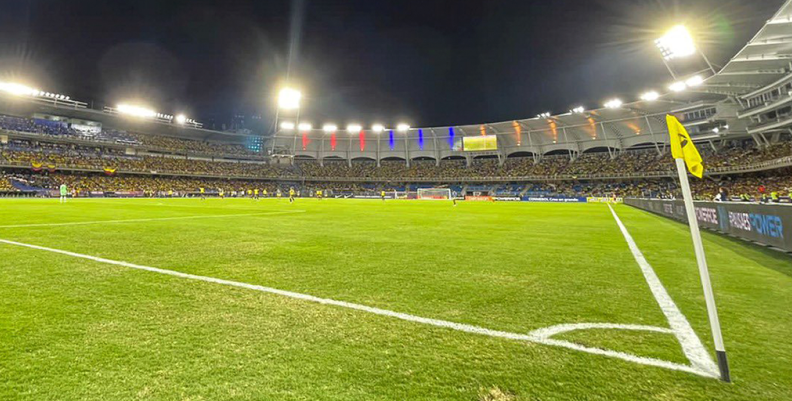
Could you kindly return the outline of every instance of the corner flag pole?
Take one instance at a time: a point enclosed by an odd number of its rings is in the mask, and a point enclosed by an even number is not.
[[[702,285],[703,287],[709,320],[714,341],[717,359],[721,380],[725,382],[731,382],[727,357],[724,345],[712,287],[711,283],[705,254],[697,221],[690,187],[686,169],[686,164],[683,158],[674,158],[678,172],[686,210],[687,219],[689,224]]]

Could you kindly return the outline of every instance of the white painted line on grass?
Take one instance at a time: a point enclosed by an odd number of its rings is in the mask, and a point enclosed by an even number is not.
[[[50,252],[83,259],[182,278],[263,292],[316,303],[335,306],[427,325],[480,335],[528,342],[566,348],[578,351],[620,359],[635,363],[690,373],[706,377],[713,377],[710,373],[694,367],[653,358],[641,357],[621,352],[584,346],[566,341],[550,339],[550,335],[567,331],[574,326],[578,329],[583,328],[618,328],[634,330],[644,330],[665,333],[671,330],[663,328],[648,326],[590,323],[588,327],[577,325],[561,325],[535,331],[530,334],[523,334],[489,329],[477,326],[424,317],[353,303],[325,298],[268,287],[240,282],[152,267],[98,257],[62,250],[1,239],[0,243],[15,246]]]
[[[233,214],[211,215],[199,215],[153,218],[126,219],[114,220],[104,220],[76,222],[54,223],[35,223],[27,224],[5,225],[0,226],[0,228],[18,228],[41,227],[72,226],[86,225],[103,224],[131,223],[136,222],[166,221],[177,220],[202,219],[240,217],[260,216],[286,214],[302,213],[306,210],[293,210],[289,211],[282,211],[253,213]]]
[[[545,339],[564,333],[578,330],[597,329],[617,329],[622,330],[645,331],[669,334],[673,334],[672,329],[654,326],[627,324],[599,323],[576,323],[574,324],[561,324],[540,329],[534,330],[530,334],[538,338]]]
[[[664,287],[655,272],[642,253],[613,208],[608,204],[610,210],[646,280],[652,293],[657,301],[663,313],[666,317],[673,332],[680,344],[684,353],[694,367],[719,377],[719,370],[699,338],[685,317],[674,302]]]

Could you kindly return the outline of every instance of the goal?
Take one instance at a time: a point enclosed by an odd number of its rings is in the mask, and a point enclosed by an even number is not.
[[[449,200],[452,198],[451,194],[451,190],[447,188],[419,188],[417,194],[417,199],[422,200]]]

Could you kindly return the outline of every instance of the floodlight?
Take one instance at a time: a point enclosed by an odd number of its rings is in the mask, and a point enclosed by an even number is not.
[[[397,125],[397,131],[405,133],[403,132],[405,132],[409,131],[410,127],[408,124],[403,124],[403,123]]]
[[[336,132],[338,128],[337,127],[336,125],[332,124],[325,124],[323,127],[324,132],[329,133]]]
[[[372,127],[372,131],[376,133],[380,133],[384,131],[385,127],[381,124],[374,124]]]
[[[549,112],[543,112],[545,113],[541,113],[536,117],[546,119],[551,117],[551,113]]]
[[[280,128],[284,130],[292,130],[295,128],[295,124],[293,122],[285,121],[280,124]]]
[[[301,131],[310,131],[312,128],[312,124],[308,123],[301,123],[298,125],[298,129]]]
[[[116,109],[119,113],[129,115],[134,117],[151,118],[156,116],[158,114],[153,110],[149,109],[145,107],[133,105],[123,104],[119,104]]]
[[[294,89],[288,88],[284,88],[279,92],[278,99],[278,105],[280,109],[288,110],[297,109],[300,107],[301,93]]]
[[[687,79],[685,82],[688,87],[693,87],[700,86],[703,82],[703,78],[699,75],[697,75]]]
[[[350,133],[358,133],[362,130],[362,126],[358,124],[351,124],[347,126],[346,130]]]
[[[673,91],[674,92],[679,92],[683,91],[687,88],[687,84],[685,82],[680,81],[676,82],[675,82],[669,86],[669,90]]]
[[[616,98],[605,102],[604,106],[607,108],[612,109],[620,108],[621,107],[623,103],[620,99]]]
[[[585,108],[582,106],[578,106],[571,109],[571,111],[572,113],[577,114],[581,114],[585,112]]]
[[[668,60],[690,56],[696,52],[696,48],[693,40],[688,30],[682,25],[677,25],[669,30],[665,35],[655,41],[655,43],[665,60]]]
[[[184,124],[187,122],[187,118],[185,115],[181,114],[180,114],[175,117],[175,121],[179,124]]]
[[[654,91],[649,91],[640,95],[640,99],[646,101],[653,101],[657,100],[660,96],[658,92]]]
[[[10,94],[20,96],[33,96],[39,92],[35,89],[31,88],[21,84],[13,83],[8,83],[0,82],[0,90],[1,90]]]

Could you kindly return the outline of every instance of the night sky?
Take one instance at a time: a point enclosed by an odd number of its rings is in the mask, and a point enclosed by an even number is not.
[[[163,113],[183,112],[218,129],[235,114],[262,115],[266,126],[274,114],[274,97],[287,74],[305,93],[303,116],[317,125],[330,121],[340,124],[407,121],[414,126],[437,126],[528,118],[545,111],[561,113],[574,106],[598,107],[605,98],[619,96],[628,101],[647,88],[662,89],[671,81],[652,42],[668,27],[683,21],[693,31],[702,50],[717,64],[723,64],[740,49],[784,1],[780,0],[319,0],[291,1],[109,0],[29,1],[3,0],[0,4],[0,80],[18,81],[99,105],[113,105],[126,100],[141,100]]]

